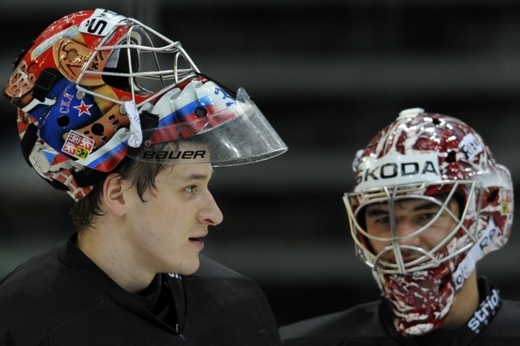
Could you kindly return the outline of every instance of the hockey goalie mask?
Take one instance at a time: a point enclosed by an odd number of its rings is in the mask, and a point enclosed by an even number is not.
[[[162,164],[198,163],[206,162],[216,166],[228,166],[268,159],[287,151],[286,146],[244,90],[232,93],[202,75],[179,42],[171,40],[136,20],[102,9],[77,12],[64,17],[50,25],[20,57],[3,93],[18,109],[19,132],[24,153],[29,164],[45,179],[58,188],[67,190],[77,201],[89,193],[96,177],[113,170],[126,155],[136,160]],[[198,148],[184,151],[183,147]]]
[[[353,192],[345,194],[344,199],[358,256],[373,269],[373,274],[393,309],[395,327],[401,335],[412,336],[425,334],[440,326],[446,318],[462,286],[475,267],[476,262],[486,254],[503,246],[509,238],[513,213],[513,189],[509,171],[495,162],[489,149],[475,131],[463,122],[445,115],[424,113],[422,109],[410,109],[402,112],[396,120],[377,134],[364,150],[359,151],[353,165],[357,182]]]

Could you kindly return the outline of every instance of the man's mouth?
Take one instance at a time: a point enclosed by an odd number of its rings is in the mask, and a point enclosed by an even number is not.
[[[199,237],[190,237],[189,240],[191,243],[197,246],[201,249],[204,247],[204,243],[203,236]]]

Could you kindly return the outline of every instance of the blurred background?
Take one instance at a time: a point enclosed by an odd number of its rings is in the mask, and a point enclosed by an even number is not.
[[[510,167],[516,184],[520,187],[520,162],[517,158],[520,139],[520,2],[500,0],[246,0],[149,0],[145,1],[89,0],[89,8],[101,7],[138,19],[171,38],[180,41],[202,72],[232,89],[242,86],[255,96],[257,104],[290,148],[283,156],[256,165],[217,169],[211,188],[225,216],[221,225],[211,230],[206,242],[205,254],[256,280],[265,291],[280,325],[320,314],[341,310],[379,297],[379,291],[368,269],[354,255],[342,195],[353,187],[351,163],[357,149],[362,148],[377,131],[395,118],[401,110],[414,107],[459,117],[474,127],[492,149],[498,162]],[[14,108],[2,96],[0,105],[0,278],[30,257],[65,239],[75,231],[67,213],[72,200],[66,194],[54,190],[29,168],[22,157],[17,136]],[[1,24],[0,82],[5,83],[10,75],[14,58],[53,21],[69,13],[85,9],[85,2],[78,0],[16,0],[3,3]],[[510,242],[503,250],[489,255],[479,265],[479,273],[491,278],[500,287],[504,298],[520,299],[520,265],[520,221],[514,227]]]

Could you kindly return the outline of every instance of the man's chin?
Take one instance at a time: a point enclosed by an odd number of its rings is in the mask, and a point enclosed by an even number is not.
[[[182,275],[189,275],[193,274],[199,269],[200,265],[200,260],[198,254],[196,257],[184,262],[180,263],[169,271],[170,273],[174,273]]]

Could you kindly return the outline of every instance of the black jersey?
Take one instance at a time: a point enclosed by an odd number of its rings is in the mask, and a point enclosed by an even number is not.
[[[277,326],[271,310],[263,293],[253,281],[203,256],[199,270],[194,275],[158,274],[148,288],[138,295],[123,290],[74,245],[74,237],[43,254],[35,257],[20,266],[0,282],[0,345],[90,345],[123,345],[127,346],[164,345],[280,345]]]
[[[398,334],[393,325],[393,317],[391,307],[386,300],[356,306],[348,310],[314,318],[289,325],[281,328],[280,332],[283,345],[328,346],[367,346],[371,345],[386,346],[408,345],[412,346],[447,345],[460,346],[473,345],[520,345],[520,302],[501,300],[497,289],[484,278],[479,278],[479,284],[480,306],[467,323],[457,331],[451,331],[435,330],[428,334],[417,337],[403,337]]]

